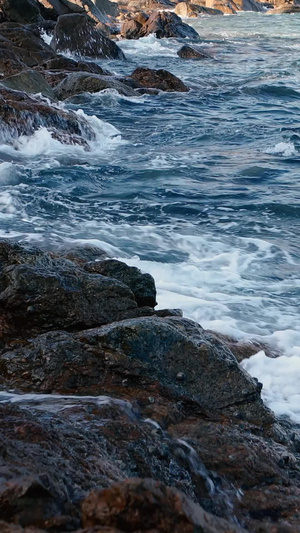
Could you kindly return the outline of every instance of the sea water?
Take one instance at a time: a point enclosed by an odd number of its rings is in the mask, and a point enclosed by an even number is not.
[[[99,61],[101,65],[117,73],[129,74],[138,66],[169,69],[193,89],[188,93],[162,93],[156,96],[123,97],[112,90],[78,96],[63,105],[88,117],[97,137],[88,152],[81,147],[62,145],[43,128],[29,137],[18,138],[11,146],[0,145],[0,236],[45,247],[66,243],[88,243],[98,245],[110,254],[153,275],[157,284],[159,307],[181,307],[186,316],[200,322],[203,326],[240,339],[256,339],[268,343],[283,355],[272,360],[261,351],[243,363],[244,367],[264,384],[263,398],[278,415],[287,415],[300,423],[300,242],[300,15],[271,15],[244,13],[237,16],[205,17],[189,21],[199,33],[201,46],[212,55],[212,59],[196,62],[179,59],[177,52],[184,42],[147,37],[138,41],[125,41],[120,44],[128,61]]]

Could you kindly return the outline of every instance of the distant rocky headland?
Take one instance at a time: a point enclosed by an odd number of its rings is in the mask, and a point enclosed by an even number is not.
[[[261,399],[261,384],[238,364],[264,347],[252,342],[243,343],[203,329],[199,324],[183,317],[180,309],[156,310],[156,287],[152,276],[106,255],[102,250],[88,246],[45,250],[2,240],[0,244],[0,405],[1,430],[0,533],[126,533],[201,533],[240,533],[248,531],[260,533],[295,533],[300,531],[300,428],[288,420],[278,420]],[[176,4],[170,0],[121,0],[117,3],[97,0],[0,0],[0,143],[12,144],[20,135],[30,135],[44,126],[60,143],[81,145],[87,152],[96,134],[86,117],[57,104],[75,95],[111,88],[126,96],[154,95],[162,91],[186,93],[190,88],[166,69],[152,70],[141,65],[128,76],[112,74],[99,59],[127,60],[117,39],[136,39],[152,34],[159,38],[177,38],[183,44],[177,55],[183,60],[214,60],[201,46],[198,33],[180,18],[236,12],[240,10],[297,12],[297,4],[262,2],[254,0],[195,0]]]

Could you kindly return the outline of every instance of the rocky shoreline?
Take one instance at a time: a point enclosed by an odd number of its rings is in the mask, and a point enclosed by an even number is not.
[[[1,532],[44,531],[125,532],[129,531],[282,532],[299,531],[300,473],[299,469],[300,429],[286,421],[278,421],[260,398],[261,385],[240,367],[228,344],[194,322],[183,318],[179,310],[155,310],[156,292],[153,277],[110,257],[99,249],[88,247],[48,252],[3,241],[0,245],[1,280],[1,355],[0,359],[1,473],[0,500]],[[249,345],[245,344],[244,355],[249,356]]]
[[[300,427],[286,420],[278,420],[260,399],[261,384],[244,371],[238,363],[263,348],[255,343],[245,344],[205,330],[198,324],[183,317],[179,309],[156,310],[156,289],[153,277],[108,256],[98,248],[84,247],[46,251],[6,241],[0,241],[0,385],[1,448],[0,531],[4,533],[73,532],[81,533],[170,532],[252,532],[285,533],[300,531]],[[31,135],[43,126],[61,143],[79,145],[88,151],[97,134],[85,116],[63,108],[59,103],[81,93],[111,88],[126,96],[172,91],[187,92],[190,88],[166,69],[151,70],[142,66],[126,77],[113,74],[97,61],[106,58],[127,61],[115,38],[139,38],[150,34],[194,41],[183,45],[178,54],[183,60],[214,60],[199,47],[199,35],[178,17],[233,12],[246,6],[235,2],[191,3],[150,0],[113,3],[87,0],[0,0],[0,140],[13,146],[21,135]],[[252,9],[263,10],[265,5],[251,0]]]

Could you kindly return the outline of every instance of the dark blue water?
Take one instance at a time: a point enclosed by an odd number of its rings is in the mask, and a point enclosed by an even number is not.
[[[279,411],[298,413],[300,373],[300,277],[299,273],[300,251],[299,237],[300,221],[300,15],[272,16],[248,13],[237,16],[204,18],[191,22],[200,34],[203,46],[211,52],[214,59],[201,62],[184,61],[175,54],[182,44],[174,40],[157,40],[152,36],[139,41],[128,41],[121,44],[128,58],[127,62],[109,62],[104,65],[117,73],[130,73],[137,66],[169,69],[193,88],[189,93],[126,98],[109,91],[95,95],[80,95],[67,105],[75,110],[82,109],[90,118],[99,136],[88,154],[81,148],[62,146],[44,129],[30,138],[21,139],[12,147],[0,146],[0,221],[1,235],[21,240],[29,240],[45,246],[63,242],[91,242],[153,274],[158,285],[160,306],[182,307],[186,315],[213,329],[239,337],[263,339],[283,351],[286,355],[271,364],[262,354],[252,360],[247,367],[264,382],[266,398]]]

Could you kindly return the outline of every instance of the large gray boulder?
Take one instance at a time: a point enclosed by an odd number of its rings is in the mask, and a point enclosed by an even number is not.
[[[65,15],[59,17],[51,43],[51,46],[55,52],[60,52],[64,53],[69,52],[78,56],[83,56],[95,58],[103,58],[126,59],[121,49],[117,46],[115,42],[106,37],[100,30],[96,28],[92,21],[85,14],[71,14]]]

